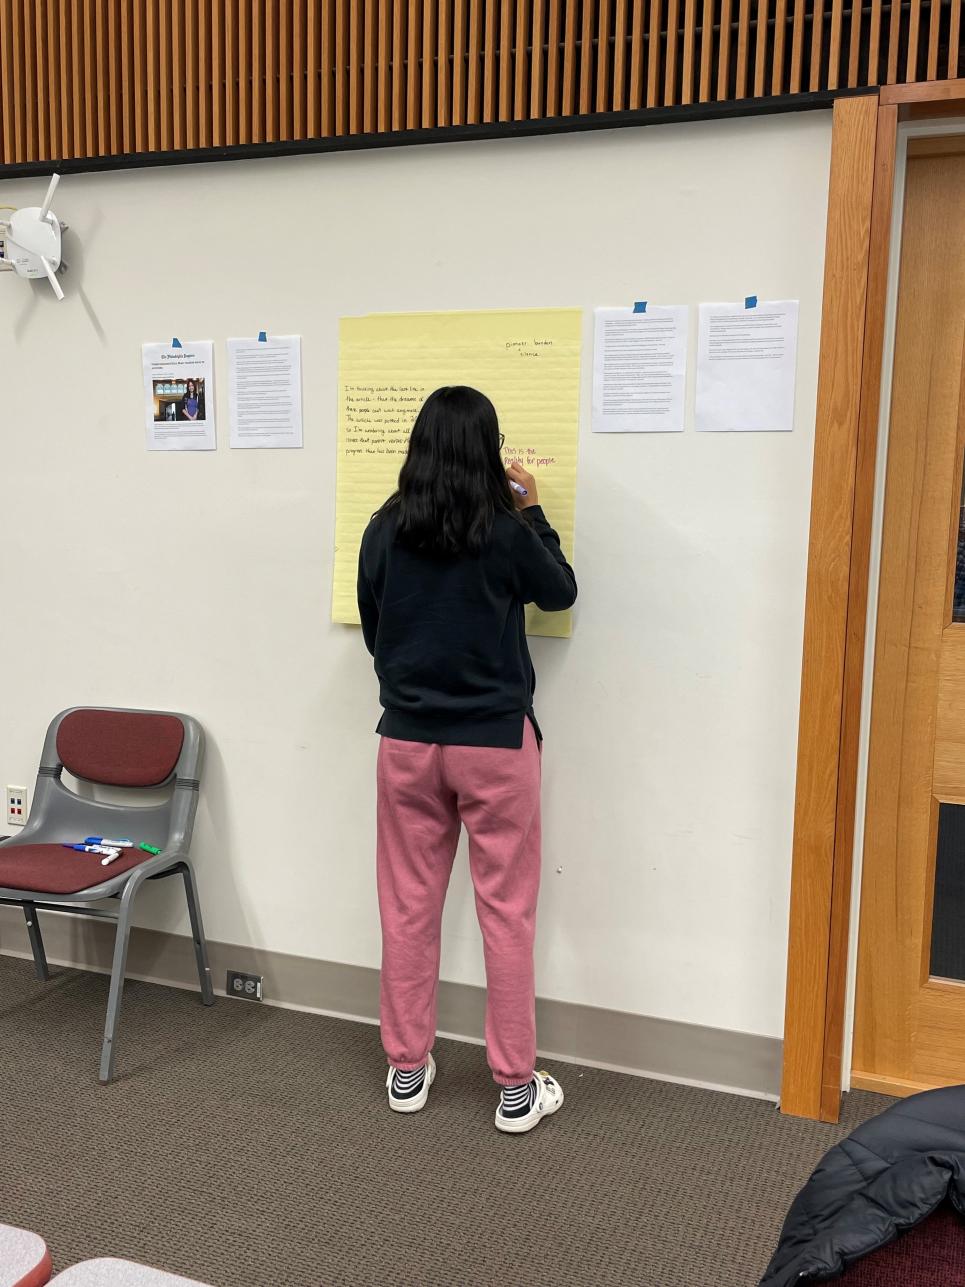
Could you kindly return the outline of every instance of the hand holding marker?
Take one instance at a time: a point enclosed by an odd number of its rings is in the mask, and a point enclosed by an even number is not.
[[[518,461],[512,461],[507,468],[507,476],[510,487],[514,493],[514,498],[517,509],[522,509],[539,504],[535,478],[525,470]]]

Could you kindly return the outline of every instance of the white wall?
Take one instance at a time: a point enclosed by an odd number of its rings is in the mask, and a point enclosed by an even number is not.
[[[588,311],[575,563],[582,591],[572,640],[533,640],[544,729],[546,856],[537,985],[542,996],[775,1036],[781,1033],[804,587],[831,117],[816,113],[602,133],[72,177],[62,183],[57,209],[76,234],[65,303],[8,276],[0,277],[0,545],[4,583],[0,780],[31,783],[45,721],[60,707],[81,702],[186,709],[209,730],[209,753],[196,844],[209,935],[216,939],[374,967],[380,958],[372,860],[376,685],[357,631],[330,624],[338,317],[385,310],[581,305]],[[794,435],[595,437],[588,432],[591,307],[599,304],[731,300],[748,294],[802,299],[796,429]],[[223,338],[262,329],[303,334],[306,449],[301,453],[229,451]],[[147,454],[144,444],[139,344],[171,337],[216,340],[221,449],[215,454]],[[443,976],[482,983],[481,950],[463,869],[451,887]],[[175,890],[150,889],[141,915],[145,924],[185,930]],[[0,203],[32,204],[40,183],[0,183]],[[310,252],[296,274],[278,250],[285,231]]]

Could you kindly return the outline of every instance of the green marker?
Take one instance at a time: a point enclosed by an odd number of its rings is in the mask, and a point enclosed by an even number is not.
[[[137,847],[141,850],[156,856],[162,852],[160,848],[144,843],[140,843]]]

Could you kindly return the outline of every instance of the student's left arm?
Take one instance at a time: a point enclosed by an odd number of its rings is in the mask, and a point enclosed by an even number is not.
[[[374,656],[379,617],[378,604],[366,568],[369,539],[369,530],[363,536],[359,557],[357,588],[357,598],[364,640],[369,653]]]

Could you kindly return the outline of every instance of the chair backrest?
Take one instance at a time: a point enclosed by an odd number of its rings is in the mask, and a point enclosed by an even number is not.
[[[189,716],[170,712],[82,707],[62,711],[49,725],[28,822],[17,839],[25,843],[76,841],[88,834],[128,836],[134,840],[187,853],[197,806],[204,742],[202,727]],[[70,789],[61,779],[64,770],[83,782],[131,791],[131,802],[113,803],[87,798]],[[162,801],[139,805],[133,798],[138,791],[164,788]]]
[[[184,742],[184,724],[178,716],[160,713],[83,708],[70,711],[60,721],[56,738],[56,750],[60,762],[73,776],[96,784],[135,788],[158,787],[170,781],[175,772]]]

